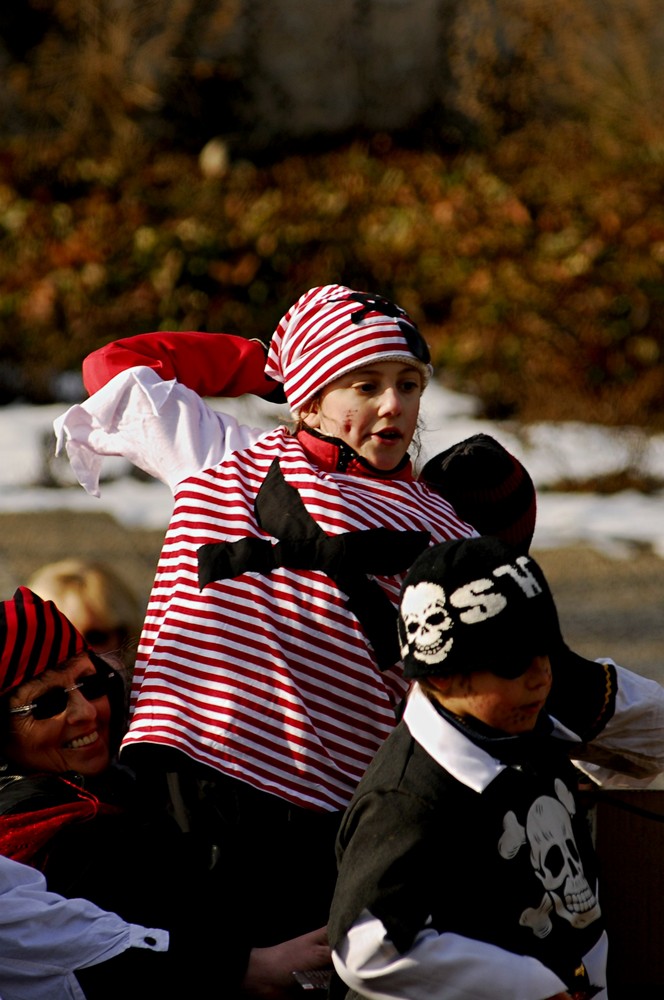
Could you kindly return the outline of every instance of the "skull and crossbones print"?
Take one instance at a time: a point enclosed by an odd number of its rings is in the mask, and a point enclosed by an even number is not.
[[[472,580],[456,588],[448,596],[443,586],[429,581],[423,581],[406,587],[401,603],[399,626],[400,649],[402,657],[412,656],[415,660],[431,666],[443,662],[454,646],[454,632],[467,626],[473,626],[499,616],[509,604],[506,594],[500,588],[501,579],[506,578],[523,593],[526,599],[538,596],[543,590],[529,568],[530,559],[520,556],[514,563],[502,565],[492,571],[491,576]]]
[[[403,623],[401,649],[404,657],[410,648],[419,661],[430,664],[434,664],[444,659],[453,644],[453,639],[444,634],[452,628],[453,622],[446,608],[446,594],[441,586],[424,582],[407,588],[402,602],[401,613]]]
[[[545,891],[540,904],[524,909],[520,919],[520,924],[531,929],[537,938],[546,938],[553,927],[550,916],[553,912],[576,928],[586,927],[600,916],[600,908],[596,896],[585,875],[572,827],[572,817],[575,812],[575,803],[572,795],[562,780],[556,778],[555,785],[556,796],[539,796],[528,810],[525,827],[520,825],[514,812],[507,812],[503,821],[503,832],[498,845],[499,854],[507,860],[514,858],[522,846],[529,844],[531,864]]]

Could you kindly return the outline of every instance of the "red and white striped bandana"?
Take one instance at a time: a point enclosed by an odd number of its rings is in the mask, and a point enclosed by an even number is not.
[[[11,600],[0,602],[0,696],[85,651],[88,647],[83,637],[52,601],[45,601],[26,587],[19,587]]]
[[[288,311],[279,323],[270,344],[265,371],[268,376],[283,384],[290,408],[295,414],[327,385],[348,372],[372,362],[402,360],[419,368],[426,384],[432,373],[428,348],[418,329],[405,311],[382,296],[358,292],[340,285],[328,285],[310,289]]]

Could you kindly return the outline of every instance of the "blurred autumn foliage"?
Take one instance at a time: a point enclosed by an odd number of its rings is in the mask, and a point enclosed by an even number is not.
[[[22,395],[39,402],[52,399],[54,374],[79,367],[85,353],[111,339],[153,328],[221,330],[268,338],[282,312],[309,286],[337,281],[384,294],[410,310],[431,344],[441,376],[448,384],[476,393],[489,416],[525,419],[568,419],[664,426],[664,68],[661,60],[662,0],[623,1],[470,0],[446,26],[448,89],[423,119],[398,132],[360,130],[321,142],[306,136],[258,149],[236,132],[203,145],[206,129],[198,122],[199,145],[153,131],[154,99],[126,72],[131,36],[119,30],[103,70],[103,88],[85,85],[95,74],[82,55],[64,82],[62,35],[45,33],[29,56],[13,68],[13,129],[6,129],[0,153],[0,402]],[[56,79],[60,65],[61,89],[31,90],[30,82]],[[72,16],[80,1],[47,5]],[[35,101],[39,92],[50,95],[39,118]],[[197,5],[176,4],[185,21]],[[177,31],[165,47],[181,48],[182,34]],[[194,72],[181,53],[178,73]],[[161,96],[178,81],[172,72]]]

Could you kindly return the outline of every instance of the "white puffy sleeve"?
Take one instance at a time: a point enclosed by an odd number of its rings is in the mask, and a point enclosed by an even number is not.
[[[99,480],[104,456],[121,456],[145,472],[169,486],[172,490],[185,478],[222,461],[227,454],[250,446],[263,431],[240,424],[235,418],[215,411],[196,393],[175,380],[165,381],[150,367],[136,367],[120,373],[86,401],[73,406],[54,422],[58,454],[64,447],[78,480],[89,494],[100,496]]]

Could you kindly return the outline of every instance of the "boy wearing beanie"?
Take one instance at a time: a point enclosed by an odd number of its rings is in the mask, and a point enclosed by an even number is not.
[[[338,843],[339,877],[328,928],[336,970],[351,989],[347,997],[476,1000],[532,1000],[606,997],[607,938],[598,897],[595,859],[586,821],[575,799],[576,771],[569,757],[582,755],[580,730],[602,734],[607,746],[630,743],[625,720],[639,720],[637,739],[657,741],[654,732],[662,712],[662,688],[608,662],[594,664],[570,653],[561,638],[554,601],[538,563],[492,537],[443,542],[418,557],[405,580],[400,609],[399,633],[406,676],[416,680],[401,723],[383,745],[361,782],[342,823]],[[572,670],[593,675],[565,714]],[[550,697],[553,674],[562,674],[565,698]],[[596,693],[602,676],[607,681],[599,720]],[[332,995],[344,996],[344,984],[336,979]],[[551,706],[561,707],[565,723],[551,714]],[[585,691],[594,704],[582,705]]]

